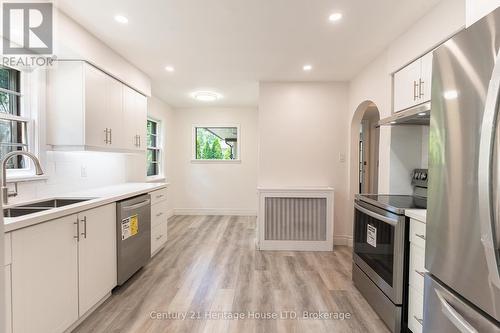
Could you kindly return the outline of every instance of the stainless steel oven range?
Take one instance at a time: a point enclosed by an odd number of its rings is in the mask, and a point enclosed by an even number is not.
[[[416,169],[412,175],[412,182],[414,189],[414,195],[377,195],[365,194],[357,195],[354,204],[354,234],[353,257],[353,281],[356,286],[392,332],[406,331],[406,320],[408,292],[409,236],[409,222],[405,215],[405,209],[425,209],[427,202],[427,169]]]

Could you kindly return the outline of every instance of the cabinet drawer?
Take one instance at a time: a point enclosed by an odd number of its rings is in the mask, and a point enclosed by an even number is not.
[[[163,222],[153,228],[151,234],[151,254],[152,254],[162,247],[165,242],[166,242],[167,238],[167,222]]]
[[[159,224],[167,221],[167,201],[161,201],[151,206],[151,227],[153,228]]]
[[[409,287],[409,297],[408,320],[408,326],[413,333],[421,333],[423,328],[423,295],[414,289],[415,288]]]
[[[5,251],[4,260],[4,265],[8,265],[11,264],[11,233],[6,233],[4,239],[4,247]]]
[[[425,249],[425,243],[426,227],[425,223],[419,221],[414,219],[410,219],[410,242],[417,246],[419,246],[423,249]]]
[[[158,190],[150,193],[151,197],[151,204],[153,205],[159,202],[164,201],[167,199],[167,189],[165,188]]]
[[[424,267],[425,259],[425,253],[423,249],[418,246],[411,244],[410,249],[410,264],[409,281],[409,285],[421,293],[423,293],[424,287],[424,279],[423,275],[426,271]]]

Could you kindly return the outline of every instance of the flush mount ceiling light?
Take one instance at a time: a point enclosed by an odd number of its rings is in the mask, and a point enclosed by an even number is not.
[[[418,113],[418,116],[424,116],[427,114],[424,112],[420,112],[422,113]]]
[[[311,71],[313,67],[311,66],[313,65],[307,64],[303,66],[303,71]]]
[[[115,15],[114,20],[115,18],[115,21],[122,24],[126,24],[128,23],[128,19],[125,16],[121,15]]]
[[[172,66],[169,65],[165,67],[165,70],[168,72],[174,72],[175,70],[176,69]]]
[[[450,100],[455,99],[458,97],[458,92],[455,90],[451,90],[449,91],[445,91],[443,95],[446,100]]]
[[[210,91],[195,91],[197,92],[193,92],[191,95],[194,99],[205,102],[212,102],[218,100],[222,98],[222,95],[218,93]]]
[[[335,12],[337,13],[332,13],[329,17],[329,21],[332,22],[336,22],[342,19],[343,16],[342,13],[341,13]]]

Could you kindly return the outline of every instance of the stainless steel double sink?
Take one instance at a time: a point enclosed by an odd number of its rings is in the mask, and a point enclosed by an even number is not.
[[[52,209],[70,205],[90,200],[93,198],[80,198],[76,199],[70,198],[55,198],[55,199],[40,201],[27,204],[22,204],[8,208],[3,209],[4,217],[18,217],[26,215],[40,212]]]

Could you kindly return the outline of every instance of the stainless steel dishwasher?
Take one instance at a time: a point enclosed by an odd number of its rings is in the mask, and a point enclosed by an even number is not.
[[[137,196],[126,200],[117,202],[117,262],[117,281],[118,285],[124,284],[127,280],[150,260],[151,234],[151,205],[150,194]]]

